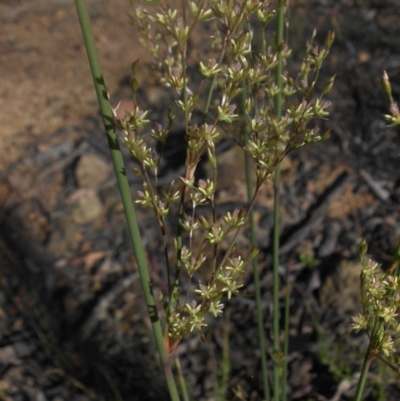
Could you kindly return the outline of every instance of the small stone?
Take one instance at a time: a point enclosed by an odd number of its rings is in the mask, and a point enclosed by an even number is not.
[[[96,188],[106,181],[111,171],[111,167],[108,163],[98,156],[92,153],[87,153],[82,156],[79,160],[76,167],[75,174],[77,182],[79,187],[84,188]]]
[[[23,222],[24,234],[28,237],[36,241],[44,243],[46,240],[48,235],[52,228],[48,216],[44,212],[42,206],[38,201],[34,199],[30,199],[22,203],[15,208],[12,213],[14,218],[19,220]]]
[[[12,331],[15,332],[19,332],[24,328],[24,324],[23,319],[19,318],[17,318],[12,325]]]
[[[70,200],[71,204],[71,217],[74,222],[79,225],[89,224],[94,222],[102,216],[103,210],[103,206],[101,201],[95,191],[89,190],[78,190],[73,196]]]
[[[6,366],[10,364],[17,364],[20,362],[17,356],[16,355],[14,347],[11,345],[7,345],[9,346],[2,347],[0,350],[0,364],[4,366]]]
[[[0,380],[0,388],[4,394],[4,392],[8,392],[10,387],[10,383],[6,380]]]
[[[47,401],[47,399],[45,395],[42,391],[39,391],[35,396],[35,401]]]
[[[6,366],[9,365],[20,365],[23,359],[31,355],[34,349],[32,345],[23,342],[19,342],[12,345],[8,345],[4,347],[0,348],[0,365]]]
[[[48,243],[47,248],[50,252],[59,257],[69,257],[71,253],[75,254],[80,242],[82,241],[83,237],[80,231],[77,227],[75,222],[71,218],[70,216],[65,216],[59,220],[57,225],[58,229],[53,231],[51,235]],[[60,268],[64,262],[61,260],[58,265]]]

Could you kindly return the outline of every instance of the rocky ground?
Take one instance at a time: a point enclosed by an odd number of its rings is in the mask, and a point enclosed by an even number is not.
[[[127,230],[102,128],[73,3],[66,0],[3,0],[0,4],[0,106],[0,177],[1,232],[0,244],[0,401],[118,400],[163,400],[167,398],[157,363]],[[379,83],[383,69],[390,75],[395,98],[400,99],[400,53],[397,45],[400,34],[399,4],[397,0],[295,0],[291,6],[290,39],[297,55],[315,25],[321,42],[329,29],[336,30],[336,40],[323,75],[338,74],[331,96],[331,140],[292,154],[282,166],[282,272],[289,266],[293,280],[290,340],[290,397],[294,400],[350,400],[366,337],[351,334],[351,317],[357,311],[359,265],[356,256],[360,239],[367,238],[372,256],[387,266],[400,235],[400,131],[387,128],[382,115],[388,112],[388,102]],[[228,400],[261,400],[254,299],[238,296],[229,303],[224,319],[210,323],[205,344],[193,336],[176,349],[194,400],[212,400],[223,344],[223,327],[230,327],[231,370]],[[125,13],[128,1],[88,1],[107,86],[114,103],[129,96],[130,63],[139,57],[144,68],[138,70],[143,104],[158,114],[169,101],[169,93],[158,86],[146,68],[147,55],[136,43]],[[270,277],[271,188],[266,186],[256,207],[266,328],[270,328]],[[140,224],[155,286],[161,286],[158,230],[150,214],[140,211]],[[367,388],[368,400],[396,400],[400,396],[397,382],[390,374],[375,366]],[[222,207],[245,201],[241,174],[220,189],[218,201]],[[233,148],[221,154],[221,182],[242,162],[240,152]],[[132,189],[140,184],[132,175]],[[251,291],[250,273],[245,286]],[[166,165],[166,176],[174,166]],[[134,163],[127,158],[129,170]]]

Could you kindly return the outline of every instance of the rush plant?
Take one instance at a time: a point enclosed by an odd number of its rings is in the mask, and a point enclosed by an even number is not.
[[[400,325],[398,318],[400,307],[400,282],[399,278],[400,256],[400,244],[397,246],[391,267],[385,272],[382,271],[380,265],[367,256],[367,246],[364,241],[360,249],[360,254],[362,269],[360,277],[362,310],[359,315],[353,318],[353,326],[356,331],[366,330],[369,338],[369,344],[366,353],[356,394],[355,401],[361,400],[369,368],[372,361],[378,359],[384,363],[398,374],[400,374],[398,339],[400,335]]]
[[[396,374],[400,376],[400,349],[398,343],[400,336],[400,325],[399,321],[400,305],[400,281],[399,277],[400,261],[400,241],[397,246],[391,266],[386,272],[382,271],[381,266],[367,255],[367,245],[365,241],[360,246],[361,271],[360,282],[362,310],[353,320],[353,328],[357,331],[366,331],[369,338],[369,343],[366,351],[356,392],[355,401],[361,401],[369,369],[373,360],[379,360],[393,370]],[[398,106],[393,98],[391,84],[385,70],[382,76],[382,85],[389,98],[390,104],[390,114],[384,116],[392,126],[400,125],[400,114]]]
[[[152,0],[132,1],[131,20],[139,33],[138,41],[147,48],[154,59],[153,69],[159,74],[161,84],[171,89],[171,96],[175,96],[175,104],[165,111],[163,121],[149,121],[150,110],[142,110],[137,94],[140,84],[137,80],[138,61],[132,64],[132,79],[133,109],[121,118],[109,102],[91,34],[89,21],[83,0],[75,0],[77,7],[115,168],[158,349],[172,400],[179,399],[169,362],[169,358],[185,335],[191,332],[202,334],[207,315],[217,317],[223,313],[225,300],[241,292],[243,274],[247,265],[256,258],[257,250],[250,246],[246,250],[237,243],[238,234],[245,224],[258,194],[287,154],[306,145],[326,139],[330,132],[321,133],[317,121],[327,117],[329,103],[322,98],[332,89],[334,77],[325,82],[321,93],[316,93],[320,70],[334,39],[333,33],[329,33],[322,48],[314,44],[315,32],[306,47],[306,55],[297,74],[291,75],[287,66],[292,52],[279,34],[276,41],[267,28],[277,15],[281,33],[286,2],[281,0],[274,9],[267,0],[218,0],[184,1],[176,8],[163,1]],[[166,291],[157,302],[154,297],[120,151],[116,126],[124,132],[122,143],[138,163],[135,173],[142,179],[142,187],[137,193],[135,203],[153,211],[163,240],[166,272]],[[221,138],[231,138],[254,164],[255,186],[249,193],[248,206],[242,210],[237,209],[222,213],[217,209],[218,170],[217,145]],[[183,121],[186,156],[184,173],[165,185],[160,184],[159,176],[165,149],[177,121]],[[202,35],[202,48],[198,60],[192,55],[190,46],[192,34]],[[212,173],[204,179],[195,179],[199,163],[205,159],[210,163]],[[199,280],[199,271],[206,264],[211,267],[211,275],[208,281]],[[281,399],[278,391],[280,376],[274,375],[275,400]],[[274,365],[278,366],[283,357],[274,346]],[[264,382],[264,396],[270,398],[267,377]],[[202,205],[210,205],[210,215],[203,212]],[[167,223],[172,215],[176,227]],[[278,310],[277,298],[273,309]]]
[[[170,354],[188,330],[201,332],[207,312],[216,318],[223,310],[222,297],[236,295],[241,287],[240,281],[245,267],[257,252],[252,249],[246,256],[236,243],[237,233],[244,225],[249,210],[262,186],[270,177],[284,156],[306,144],[315,143],[327,137],[328,133],[321,134],[312,120],[326,117],[328,104],[322,98],[331,88],[334,79],[329,80],[320,97],[314,94],[319,71],[333,41],[333,34],[328,35],[325,48],[320,49],[310,42],[307,48],[307,55],[296,78],[291,77],[287,71],[282,72],[283,85],[281,89],[276,85],[274,72],[280,55],[286,64],[292,51],[282,42],[276,50],[266,44],[265,28],[278,12],[263,1],[212,1],[183,2],[183,11],[169,7],[161,1],[132,2],[133,7],[132,22],[139,28],[140,40],[155,58],[154,66],[160,73],[161,83],[173,89],[176,95],[176,107],[167,111],[167,124],[155,122],[149,130],[144,129],[152,124],[147,118],[149,111],[140,109],[138,105],[121,120],[114,109],[115,121],[125,133],[123,144],[139,164],[136,174],[143,178],[143,189],[138,192],[137,203],[154,211],[166,247],[168,238],[174,237],[176,259],[173,267],[165,251],[169,293],[165,294],[166,328],[166,344]],[[232,137],[255,164],[256,185],[247,209],[230,211],[223,215],[218,214],[215,203],[216,199],[218,162],[215,147],[222,135]],[[163,157],[163,147],[168,140],[176,115],[184,121],[186,149],[185,173],[171,182],[166,189],[158,185],[159,168]],[[203,32],[211,32],[199,60],[187,60],[190,37],[196,28]],[[212,261],[212,276],[209,282],[191,285],[196,273],[208,259]],[[195,176],[200,160],[206,156],[215,173],[208,178],[196,181]],[[165,220],[175,202],[179,211],[176,233],[167,232]],[[191,303],[183,302],[188,296],[180,297],[180,280],[182,273],[188,277],[190,291],[197,295]],[[279,92],[282,96],[283,112],[281,117],[277,117],[275,99]],[[203,215],[197,206],[208,204],[212,207],[212,217]],[[220,244],[229,237],[228,251],[222,256],[219,251]],[[133,95],[138,88],[135,73],[137,67],[136,62],[133,67]],[[189,63],[191,68],[197,64],[200,77],[190,76]],[[258,32],[251,26],[253,21],[259,24]],[[244,92],[245,100],[242,106],[238,104]],[[194,235],[200,235],[200,241],[193,241]],[[197,250],[195,244],[202,244]]]

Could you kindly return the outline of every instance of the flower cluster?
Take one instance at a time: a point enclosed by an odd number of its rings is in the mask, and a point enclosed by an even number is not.
[[[137,107],[124,118],[116,121],[125,132],[124,144],[141,167],[135,172],[143,178],[143,189],[138,192],[138,203],[155,211],[167,247],[165,219],[172,209],[172,202],[179,202],[177,234],[175,238],[176,261],[172,267],[168,259],[169,251],[165,249],[169,291],[166,304],[166,315],[168,348],[172,350],[187,331],[201,331],[207,313],[217,317],[222,311],[222,297],[237,294],[240,287],[240,278],[249,259],[256,255],[251,250],[247,259],[236,250],[235,240],[239,229],[244,226],[248,210],[228,212],[222,216],[216,211],[217,163],[216,143],[223,136],[230,136],[249,156],[256,166],[256,185],[250,206],[264,183],[286,154],[303,146],[326,138],[329,133],[321,134],[313,121],[327,116],[329,103],[322,99],[333,86],[334,77],[327,81],[321,95],[316,94],[319,72],[335,37],[328,33],[324,48],[314,45],[315,33],[307,45],[305,58],[297,75],[292,77],[285,69],[291,54],[290,48],[283,42],[273,47],[268,45],[266,28],[278,12],[267,0],[188,0],[178,9],[161,0],[143,0],[131,2],[133,9],[131,20],[140,33],[141,41],[155,59],[154,68],[160,75],[160,82],[173,90],[176,95],[174,112],[184,124],[186,149],[185,172],[172,183],[168,191],[163,190],[157,180],[164,147],[175,118],[171,108],[167,112],[168,124],[155,123],[149,138],[145,131],[149,113]],[[180,298],[181,270],[186,272],[189,280],[188,289],[206,260],[212,264],[212,279],[207,283],[202,283],[195,292]],[[209,37],[201,45],[201,56],[198,61],[188,45],[195,30],[203,36],[209,31]],[[195,180],[195,173],[201,159],[207,158],[212,168],[209,178]],[[199,214],[199,205],[211,205],[212,215]],[[134,62],[132,86],[135,96],[138,86],[135,76],[137,64]],[[221,256],[220,245],[228,241],[228,252]],[[275,76],[278,64],[284,67],[279,77]],[[193,241],[194,234],[200,236],[200,241]],[[195,249],[194,243],[200,243],[200,249]],[[284,7],[284,2],[278,2],[278,7]],[[161,146],[150,145],[154,140]],[[251,26],[261,27],[260,32]],[[194,298],[192,303],[186,300]]]
[[[400,264],[400,242],[397,248],[391,267],[385,272],[382,271],[380,265],[375,262],[366,255],[367,249],[366,243],[361,244],[360,254],[362,267],[361,276],[361,290],[362,312],[357,316],[353,318],[353,328],[358,331],[363,330],[367,330],[370,338],[369,354],[367,358],[372,359],[383,356],[391,360],[394,352],[396,351],[395,344],[395,340],[400,333],[400,323],[398,317],[400,310],[400,281],[398,276]]]
[[[257,254],[257,250],[253,249],[250,253],[249,257],[245,262],[240,256],[236,257],[232,256],[226,258],[224,264],[219,267],[208,284],[199,283],[199,287],[194,291],[198,296],[198,301],[187,302],[182,306],[178,304],[173,312],[168,315],[168,348],[171,353],[184,335],[188,332],[197,331],[201,334],[202,328],[207,325],[205,322],[205,318],[208,313],[215,317],[221,316],[224,306],[221,300],[225,295],[229,299],[234,295],[238,294],[239,290],[242,286],[240,282],[246,266]],[[190,251],[185,247],[183,250],[185,264],[188,274],[192,275],[204,261],[206,257],[203,253],[199,258],[193,258]]]
[[[400,125],[400,112],[397,104],[394,100],[392,94],[392,90],[388,75],[387,75],[386,71],[383,72],[382,81],[382,85],[389,98],[390,102],[390,110],[391,114],[389,115],[385,115],[386,120],[390,122],[391,126],[395,126]]]

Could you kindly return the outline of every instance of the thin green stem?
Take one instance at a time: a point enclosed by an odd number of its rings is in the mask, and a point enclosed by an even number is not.
[[[167,236],[166,238],[165,228],[162,236],[163,240],[164,258],[166,262],[167,277],[168,295],[169,299],[171,296],[171,292],[170,294],[171,288],[171,270],[169,260],[168,245]]]
[[[190,399],[188,391],[186,382],[183,374],[181,365],[179,357],[176,357],[175,360],[176,367],[177,369],[180,387],[180,388],[182,395],[183,401],[190,401]]]
[[[267,355],[265,340],[265,336],[264,323],[262,309],[261,290],[259,272],[257,257],[252,260],[254,286],[255,290],[257,321],[257,326],[259,341],[260,359],[262,376],[264,400],[266,401],[270,401],[270,392],[268,376],[267,363],[266,359]],[[246,185],[248,202],[250,202],[252,195],[252,190],[250,162],[248,154],[245,152],[245,165]],[[254,214],[251,209],[249,213],[250,237],[251,247],[256,246],[256,238],[254,218]]]
[[[230,318],[230,314],[228,311],[225,318],[226,319],[225,323],[223,327],[223,337],[222,352],[221,371],[219,377],[219,372],[217,372],[216,383],[216,401],[223,401],[227,400],[229,380],[229,376],[231,369],[231,364],[229,350],[230,352],[230,324],[229,322]]]
[[[383,364],[392,369],[398,375],[400,374],[400,370],[392,363],[381,356],[378,356],[379,360],[383,362]]]
[[[169,292],[170,296],[168,302],[166,331],[165,335],[168,336],[168,326],[169,318],[173,309],[174,301],[178,302],[176,298],[178,294],[180,281],[180,275],[182,264],[181,255],[182,257],[182,227],[184,216],[184,204],[186,191],[186,187],[183,187],[181,193],[177,230],[177,243],[175,275],[172,285],[172,288],[169,288]],[[183,87],[182,100],[186,107],[187,104],[187,98],[188,94],[187,89],[187,76],[186,53],[186,42],[183,47],[180,48],[180,55],[182,63]],[[188,134],[190,115],[185,107],[185,136]],[[183,17],[185,21],[185,2],[182,0],[182,7]],[[187,161],[189,157],[188,153],[190,151],[187,150],[186,159]],[[188,173],[187,169],[191,166],[186,165],[186,176]]]
[[[362,399],[362,394],[365,386],[366,380],[371,362],[372,361],[370,357],[370,352],[371,342],[365,355],[361,371],[361,374],[359,379],[355,397],[354,401],[361,401]]]
[[[218,248],[218,244],[214,244],[213,249],[213,253],[212,270],[213,274],[215,274],[217,269],[217,262]],[[214,227],[216,223],[216,208],[214,198],[214,196],[211,200],[212,213],[213,225]],[[216,186],[216,179],[215,181],[215,188]]]
[[[174,300],[177,294],[179,289],[179,285],[180,275],[182,264],[182,238],[183,230],[182,228],[184,216],[184,211],[185,187],[183,187],[181,192],[181,196],[179,210],[178,215],[177,238],[177,257],[175,273],[174,279],[172,284],[172,288],[170,291],[171,296],[168,302],[167,319],[167,323],[169,317],[171,314]],[[168,332],[168,327],[166,329]]]
[[[146,183],[148,188],[151,195],[151,199],[154,211],[157,217],[158,223],[163,241],[164,257],[166,265],[167,275],[168,290],[169,292],[171,287],[170,266],[168,252],[168,247],[166,235],[166,229],[165,224],[164,217],[160,216],[156,200],[156,195],[154,192],[153,187],[145,165],[143,163],[142,167],[143,173],[143,177]],[[170,293],[167,294],[170,296]]]
[[[266,348],[264,324],[262,308],[261,291],[259,269],[257,258],[256,257],[252,259],[254,290],[255,288],[256,305],[257,327],[259,343],[261,369],[263,388],[263,399],[266,401],[270,401],[270,390],[267,365],[267,352]],[[256,233],[253,210],[250,207],[253,199],[254,202],[254,197],[252,185],[252,177],[250,163],[250,158],[247,152],[244,152],[245,160],[245,177],[246,183],[247,201],[249,205],[248,213],[250,232],[250,241],[252,249],[256,247]],[[246,111],[245,103],[247,96],[247,90],[243,89],[241,96],[241,107],[243,115],[247,118],[243,128],[244,136],[244,141],[247,145],[249,138],[249,119],[248,114]]]
[[[236,239],[242,227],[238,227],[230,241],[228,248],[222,260],[219,265],[224,267],[224,265],[231,253],[233,247],[234,247]],[[260,188],[257,188],[250,202],[248,202],[248,206],[245,214],[244,217],[246,219],[252,208],[255,202],[258,192]]]
[[[117,136],[111,107],[109,101],[104,79],[102,73],[88,13],[85,0],[75,0],[76,7],[90,66],[96,92],[110,150],[111,156],[124,209],[132,244],[136,258],[142,286],[151,322],[156,344],[161,361],[169,392],[172,401],[179,401],[179,396],[169,361],[165,345],[160,321],[158,315],[150,278],[135,212],[131,196],[125,168]]]
[[[379,364],[379,371],[378,373],[381,380],[378,386],[378,388],[377,401],[385,401],[386,399],[386,393],[385,389],[387,388],[388,382],[387,366],[383,360],[384,364]],[[399,372],[396,373],[399,374]]]
[[[230,32],[225,36],[222,48],[218,60],[218,64],[221,65],[225,55],[229,42],[231,38],[234,34],[236,30],[241,24],[243,18],[239,18],[236,22],[232,27]],[[212,82],[208,93],[205,107],[203,111],[202,123],[204,124],[206,120],[212,100],[212,96],[214,91],[217,80],[217,75],[215,75],[212,80]],[[242,7],[238,15],[241,16],[245,15],[244,9],[247,3],[243,2]]]
[[[279,195],[278,197],[280,178],[280,166],[278,165],[275,171],[274,182],[274,210],[273,217],[274,221],[273,234],[273,358],[274,362],[273,377],[274,389],[273,387],[274,396],[274,400],[279,401],[280,390],[279,392],[280,385],[279,368],[280,351],[279,334],[279,320],[280,316],[279,309],[279,237],[280,233],[279,228]]]
[[[212,80],[208,93],[207,97],[206,104],[203,111],[202,121],[203,125],[206,121],[206,120],[209,110],[211,103],[212,97],[215,87],[217,80],[217,75],[215,75]],[[219,66],[221,64],[225,55],[226,50],[228,42],[228,36],[226,36],[224,40],[224,42],[220,55],[218,62]]]
[[[289,328],[290,306],[290,298],[291,288],[289,278],[289,274],[287,274],[286,292],[285,299],[284,327],[283,357],[282,381],[282,398],[281,396],[282,401],[287,401],[287,393],[286,389],[287,385],[286,380],[287,382],[288,361],[289,339]]]
[[[274,211],[273,215],[274,219],[273,236],[273,355],[274,359],[273,380],[273,387],[274,401],[280,401],[280,361],[279,324],[279,239],[280,233],[279,226],[280,214],[279,207],[280,165],[278,165],[275,171],[274,180]],[[278,90],[275,100],[275,108],[276,118],[279,120],[282,114],[282,76],[283,62],[282,51],[278,52],[278,61],[276,71],[276,83]],[[279,5],[276,38],[276,45],[279,50],[282,46],[284,26],[284,11],[285,1],[281,1]],[[283,393],[287,390],[283,388]]]

